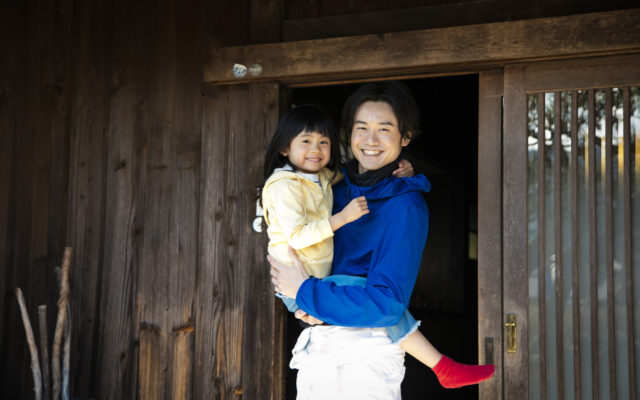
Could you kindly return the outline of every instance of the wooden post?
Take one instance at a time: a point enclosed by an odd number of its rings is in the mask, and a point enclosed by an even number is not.
[[[27,340],[31,356],[31,367],[33,375],[34,383],[35,400],[42,400],[41,391],[41,375],[37,349],[32,328],[27,311],[23,295],[20,288],[16,288],[15,292],[17,297],[25,330]]]
[[[64,328],[67,317],[67,306],[69,291],[69,270],[71,254],[71,248],[65,246],[62,266],[60,274],[60,293],[58,303],[58,312],[52,351],[52,378],[53,382],[52,397],[53,400],[60,400],[61,390],[60,354]]]
[[[42,358],[42,371],[43,393],[43,400],[50,400],[50,378],[48,344],[48,333],[46,317],[47,313],[47,306],[45,305],[38,306],[40,342],[40,347]]]

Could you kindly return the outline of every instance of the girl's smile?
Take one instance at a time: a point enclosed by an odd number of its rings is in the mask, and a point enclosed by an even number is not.
[[[330,139],[326,136],[317,132],[313,132],[301,131],[291,142],[287,148],[281,151],[282,155],[288,157],[289,161],[296,170],[305,173],[316,173],[321,169],[327,165],[330,159],[331,146]]]

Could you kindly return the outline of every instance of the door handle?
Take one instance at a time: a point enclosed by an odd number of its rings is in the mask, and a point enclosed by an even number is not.
[[[505,322],[507,341],[507,353],[517,353],[517,334],[516,313],[509,313],[506,317],[506,324]]]

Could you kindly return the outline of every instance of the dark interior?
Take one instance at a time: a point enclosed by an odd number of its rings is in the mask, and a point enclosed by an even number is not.
[[[432,191],[425,196],[430,210],[429,234],[418,279],[408,308],[416,319],[421,321],[420,331],[444,354],[460,362],[477,363],[477,261],[474,253],[477,228],[477,165],[478,75],[462,75],[457,76],[406,80],[419,106],[423,133],[407,147],[404,154],[413,163],[416,173],[424,173],[432,183]],[[432,372],[408,354],[405,360],[406,372],[402,387],[403,400],[432,398],[443,399],[478,399],[478,386],[450,390],[443,389]],[[291,104],[315,103],[321,106],[339,122],[341,106],[358,84],[299,88],[291,89]],[[287,334],[288,356],[302,328],[290,314]],[[295,399],[295,383],[296,371],[287,368],[287,399]]]

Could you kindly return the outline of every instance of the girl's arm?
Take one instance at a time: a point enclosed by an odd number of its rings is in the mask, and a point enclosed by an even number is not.
[[[302,204],[301,191],[298,182],[283,180],[270,185],[269,189],[273,203],[271,213],[276,216],[290,246],[297,250],[316,244],[332,236],[335,231],[346,224],[357,219],[369,212],[366,200],[363,196],[353,199],[343,210],[325,219],[317,221],[309,221]]]
[[[278,222],[290,246],[297,250],[317,244],[328,238],[333,236],[333,230],[328,218],[316,221],[308,221],[302,202],[302,197],[300,183],[288,180],[283,180],[271,184],[268,190],[270,199],[270,204],[266,211],[278,220]]]

